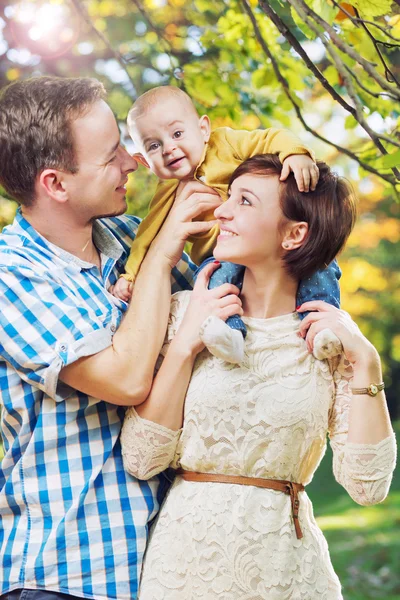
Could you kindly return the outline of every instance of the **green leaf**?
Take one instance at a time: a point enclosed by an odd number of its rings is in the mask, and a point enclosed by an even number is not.
[[[383,168],[387,168],[398,167],[400,168],[400,150],[398,150],[392,154],[388,154],[382,157],[379,161],[382,165]]]
[[[345,129],[348,130],[354,129],[358,124],[358,121],[350,114],[345,120]]]
[[[383,15],[391,12],[392,0],[353,0],[352,4],[359,12],[361,17],[365,18],[369,18]]]

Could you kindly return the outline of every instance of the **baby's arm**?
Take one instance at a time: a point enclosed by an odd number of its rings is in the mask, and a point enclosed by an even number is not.
[[[238,158],[243,161],[258,154],[277,154],[283,166],[281,178],[281,181],[285,180],[291,171],[293,171],[298,187],[300,191],[309,191],[311,183],[311,190],[314,190],[318,180],[318,169],[315,163],[315,159],[313,151],[302,143],[298,137],[291,132],[284,129],[270,128],[265,130],[243,131],[226,128],[225,130],[226,140],[231,146]]]

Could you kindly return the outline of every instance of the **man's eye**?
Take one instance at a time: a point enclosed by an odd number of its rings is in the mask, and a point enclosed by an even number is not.
[[[182,136],[183,132],[181,131],[177,131],[174,133],[174,137],[176,138],[180,138]]]

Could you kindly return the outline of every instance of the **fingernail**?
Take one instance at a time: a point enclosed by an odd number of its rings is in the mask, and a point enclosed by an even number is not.
[[[213,264],[215,264],[219,265],[220,263],[220,262],[216,260],[215,259]]]
[[[300,305],[296,307],[296,310],[299,310],[301,307],[301,305]]]

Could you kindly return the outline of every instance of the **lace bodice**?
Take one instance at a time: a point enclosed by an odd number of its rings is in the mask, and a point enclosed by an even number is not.
[[[245,361],[241,366],[229,364],[212,356],[205,350],[197,357],[185,402],[183,430],[173,431],[139,417],[133,407],[127,413],[121,437],[126,468],[137,477],[147,479],[169,466],[195,471],[289,480],[308,485],[325,452],[327,432],[333,449],[335,476],[357,503],[370,504],[382,501],[387,494],[395,461],[395,442],[392,436],[375,445],[349,444],[347,438],[352,369],[343,357],[335,361],[318,361],[308,353],[304,340],[297,336],[299,318],[295,313],[269,319],[244,318],[248,329],[245,346]],[[145,568],[141,598],[214,598],[203,594],[201,581],[208,586],[206,572],[187,563],[195,540],[201,537],[205,556],[215,547],[216,557],[228,540],[242,540],[240,547],[224,556],[215,576],[218,581],[225,572],[227,591],[223,598],[325,598],[331,600],[341,598],[339,584],[331,566],[325,541],[313,518],[311,504],[303,491],[299,515],[305,538],[296,541],[291,519],[289,499],[278,492],[253,488],[245,491],[234,485],[186,482],[180,479],[175,483],[163,508],[151,542]],[[162,352],[163,356],[180,323],[191,293],[182,291],[173,297],[167,338]],[[209,509],[207,530],[218,522],[232,531],[221,541],[206,539],[195,524],[208,505]],[[177,545],[175,558],[167,546],[172,530]],[[310,588],[315,589],[317,576],[321,595],[310,596]],[[181,538],[187,535],[188,515],[192,515],[189,540]],[[164,541],[169,559],[162,557]],[[248,566],[239,562],[240,555],[245,562],[252,558]],[[192,574],[189,594],[187,573]],[[172,588],[171,596],[165,591]]]

